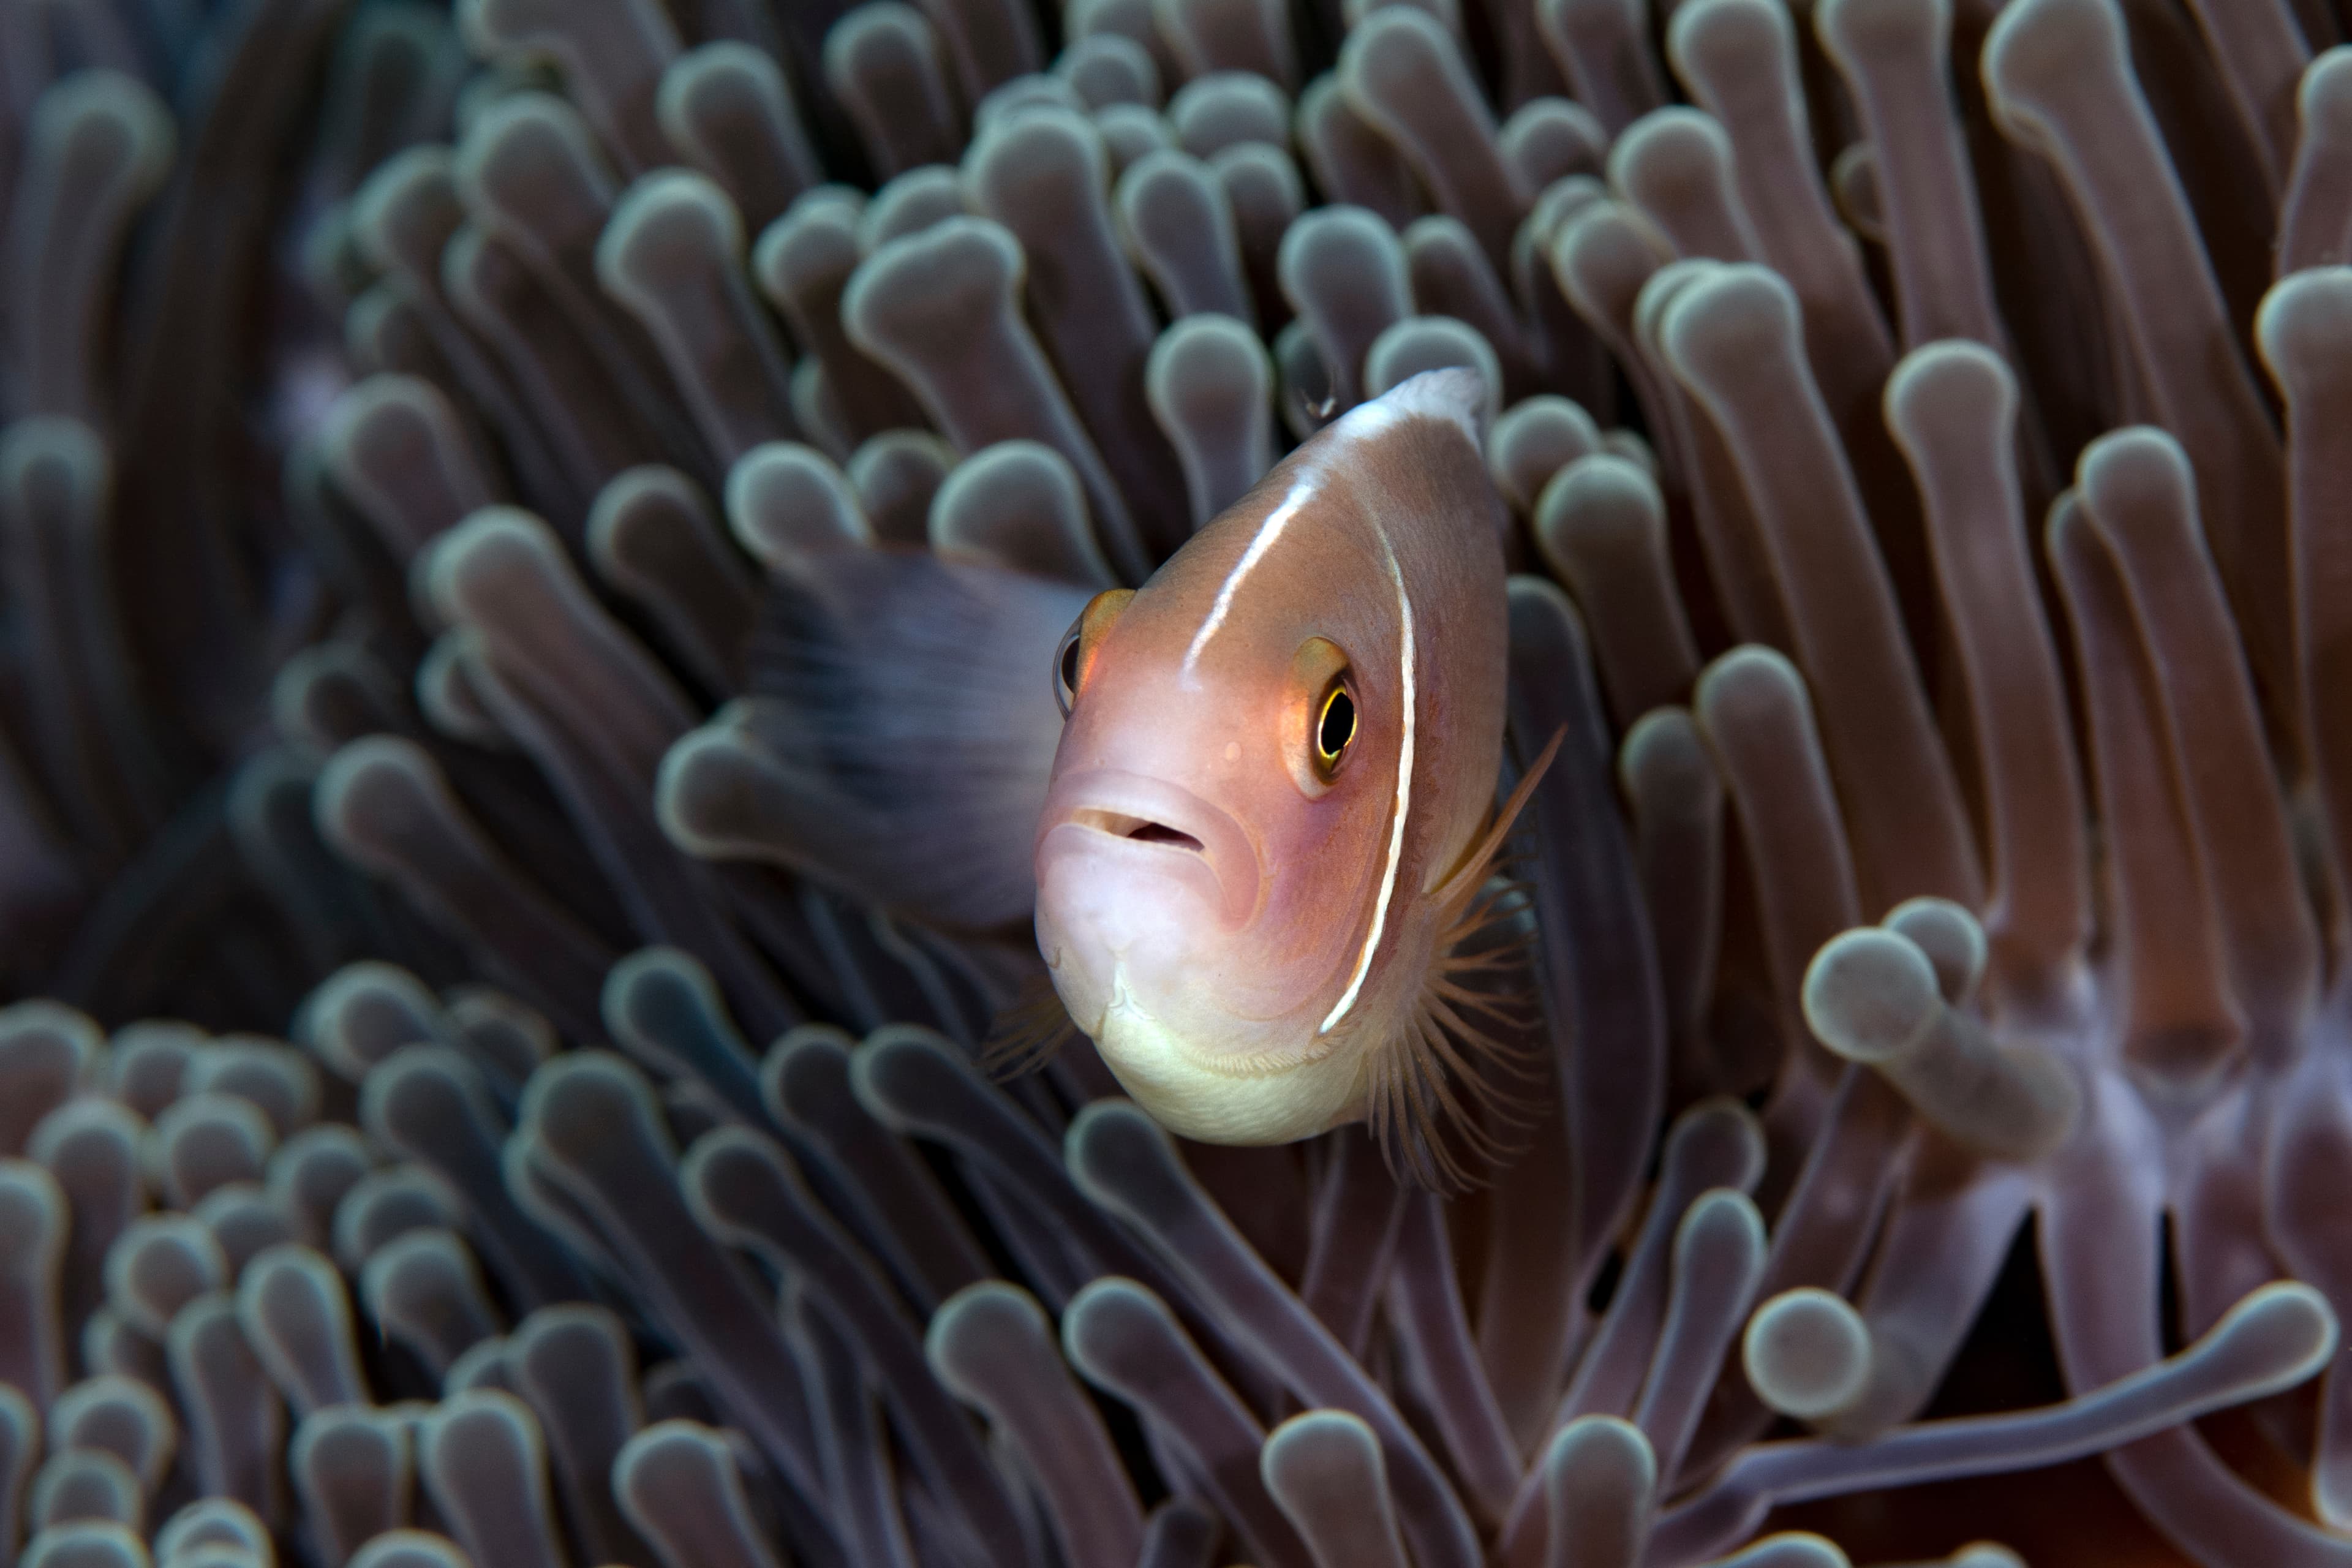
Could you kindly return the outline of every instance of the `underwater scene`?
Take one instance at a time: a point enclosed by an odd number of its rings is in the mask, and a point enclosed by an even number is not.
[[[2352,80],[2348,0],[0,0],[0,1568],[2352,1568]]]

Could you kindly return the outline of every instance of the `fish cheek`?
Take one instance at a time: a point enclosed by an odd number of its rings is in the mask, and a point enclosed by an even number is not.
[[[1272,738],[1279,755],[1279,776],[1263,777],[1256,825],[1269,882],[1264,910],[1248,937],[1270,980],[1279,974],[1286,1011],[1315,1004],[1310,1026],[1319,1020],[1348,980],[1369,925],[1384,868],[1402,731],[1398,717],[1402,694],[1388,689],[1384,669],[1359,663],[1354,651],[1379,649],[1384,628],[1327,608],[1318,620],[1289,634],[1297,639],[1267,688],[1273,705]],[[1345,696],[1347,731],[1339,734],[1332,704],[1335,695]]]
[[[1260,914],[1244,939],[1255,957],[1264,987],[1250,1012],[1270,1017],[1313,1005],[1318,1019],[1352,966],[1377,889],[1385,844],[1386,800],[1365,768],[1360,777],[1340,780],[1318,799],[1300,799],[1286,778],[1279,781],[1276,799],[1256,825],[1269,884]]]

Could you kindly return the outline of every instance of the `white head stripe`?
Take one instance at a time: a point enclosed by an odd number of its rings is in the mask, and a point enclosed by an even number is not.
[[[1385,916],[1394,891],[1411,804],[1411,787],[1414,759],[1416,701],[1415,675],[1415,641],[1412,610],[1392,548],[1388,552],[1388,567],[1395,589],[1401,619],[1402,711],[1401,742],[1391,829],[1385,867],[1370,930],[1345,992],[1318,1027],[1318,1034],[1329,1032],[1351,1008],[1369,973],[1370,965],[1383,933]]]
[[[1406,418],[1420,416],[1442,419],[1459,427],[1475,448],[1481,444],[1476,416],[1462,400],[1442,395],[1450,379],[1472,372],[1423,372],[1377,398],[1359,405],[1341,416],[1318,438],[1352,444],[1370,440]],[[1320,463],[1307,463],[1278,506],[1266,518],[1219,591],[1209,614],[1189,646],[1180,670],[1189,681],[1206,646],[1223,623],[1242,584],[1317,489],[1323,476]]]
[[[1319,475],[1311,468],[1302,472],[1278,506],[1266,518],[1218,592],[1209,614],[1189,647],[1181,665],[1181,674],[1188,679],[1193,674],[1199,657],[1225,619],[1243,581],[1276,542],[1312,493]]]

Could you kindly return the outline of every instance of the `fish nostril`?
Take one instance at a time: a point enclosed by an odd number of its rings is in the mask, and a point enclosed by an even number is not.
[[[1200,838],[1156,822],[1143,821],[1123,835],[1130,840],[1165,845],[1195,852],[1203,852],[1204,847]]]

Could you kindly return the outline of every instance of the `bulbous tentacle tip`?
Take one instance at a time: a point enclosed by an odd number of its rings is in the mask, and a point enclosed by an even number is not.
[[[2025,1559],[2006,1546],[1992,1542],[1973,1542],[1959,1548],[1948,1560],[1951,1568],[2026,1568]]]
[[[163,1526],[154,1538],[153,1552],[160,1563],[167,1566],[180,1563],[184,1555],[192,1561],[204,1561],[196,1554],[209,1552],[241,1553],[246,1562],[274,1568],[277,1550],[268,1528],[253,1510],[231,1498],[205,1498],[185,1505]]]
[[[469,1557],[451,1540],[432,1532],[411,1530],[396,1530],[380,1535],[363,1545],[351,1560],[351,1568],[475,1568]]]
[[[1988,956],[1988,943],[1982,925],[1964,906],[1947,899],[1925,897],[1906,901],[1888,913],[1882,925],[1910,942],[1927,958],[1935,972],[1939,991],[1947,1006],[1967,1006],[1983,973]]]
[[[1922,345],[1905,356],[1888,378],[1882,403],[1888,429],[1909,454],[1931,450],[1934,431],[1965,420],[1965,427],[2008,428],[2018,409],[2017,376],[1999,353],[1969,340],[1944,340]]]
[[[1355,1563],[1370,1568],[1402,1568],[1406,1562],[1378,1437],[1363,1420],[1349,1412],[1323,1408],[1294,1415],[1269,1433],[1261,1450],[1260,1476],[1267,1490],[1321,1563]]]
[[[1708,1564],[1706,1568],[1852,1568],[1851,1559],[1836,1544],[1819,1535],[1794,1531],[1774,1534],[1743,1550]]]
[[[1810,1422],[1826,1421],[1852,1405],[1865,1390],[1871,1372],[1872,1348],[1869,1329],[1854,1308],[1832,1292],[1811,1287],[1782,1292],[1763,1303],[1750,1316],[1741,1342],[1742,1364],[1751,1386],[1767,1405],[1781,1415]]]
[[[1890,922],[1917,931],[1937,952],[1935,959],[1903,930],[1864,928],[1842,933],[1822,947],[1807,968],[1802,993],[1805,1016],[1817,1038],[1833,1052],[1882,1071],[1923,1116],[1964,1144],[2005,1159],[2032,1162],[2053,1151],[2074,1131],[2082,1096],[2070,1068],[2040,1045],[1995,1042],[1974,1015],[1947,1002],[1948,992],[1963,994],[1983,964],[1982,932],[1958,905],[1915,900],[1890,916]]]
[[[1658,1458],[1640,1427],[1614,1416],[1585,1415],[1561,1426],[1546,1445],[1539,1462],[1545,1514],[1545,1568],[1590,1563],[1594,1568],[1632,1568],[1642,1560],[1658,1490]]]
[[[1805,973],[1803,1002],[1807,1021],[1821,1042],[1850,1059],[1874,1063],[1890,1060],[1912,1051],[1942,1016],[1937,973],[1925,953],[1900,933],[1864,928],[1840,934],[1816,954]]]
[[[120,1522],[84,1520],[43,1528],[26,1543],[19,1562],[23,1568],[150,1568],[153,1561],[145,1543],[133,1528]]]
[[[2352,353],[2352,267],[2325,266],[2292,272],[2265,291],[2254,323],[2255,338],[2267,366],[2286,395],[2292,407],[2300,398],[2327,386],[2345,374],[2346,358]]]
[[[2242,1300],[2187,1353],[2209,1362],[2217,1369],[2236,1369],[2243,1376],[2247,1399],[2296,1385],[2326,1368],[2339,1343],[2340,1325],[2326,1297],[2308,1284],[2289,1280],[2263,1285]]]

